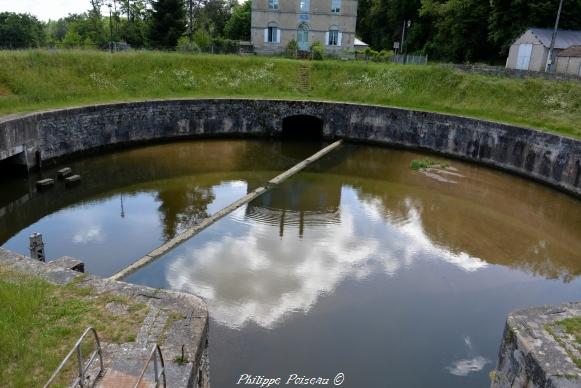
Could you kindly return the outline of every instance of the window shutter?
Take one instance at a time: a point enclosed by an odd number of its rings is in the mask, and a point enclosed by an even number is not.
[[[338,32],[338,38],[337,45],[340,46],[342,45],[342,32]]]
[[[264,31],[264,41],[265,43],[268,42],[268,28],[265,28]]]
[[[329,39],[329,34],[330,36],[329,32],[326,32],[325,35],[325,45],[329,46],[328,45],[330,44]]]
[[[280,43],[281,33],[281,32],[280,28],[277,28],[276,31],[276,42],[279,43]]]

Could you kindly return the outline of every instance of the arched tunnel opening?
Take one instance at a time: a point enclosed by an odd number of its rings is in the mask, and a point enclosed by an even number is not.
[[[323,121],[318,117],[307,115],[297,115],[284,118],[283,122],[282,135],[282,139],[295,140],[320,141],[323,137]]]

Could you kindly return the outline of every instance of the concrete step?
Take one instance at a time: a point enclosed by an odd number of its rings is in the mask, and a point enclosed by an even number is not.
[[[43,179],[36,182],[36,185],[39,190],[44,190],[49,188],[53,186],[54,184],[54,179],[46,178],[47,179]]]
[[[63,179],[71,175],[72,174],[72,170],[70,167],[66,167],[57,171],[57,176],[59,179]]]
[[[64,178],[66,187],[67,186],[72,186],[80,183],[81,179],[81,176],[79,175],[72,175],[65,178]]]

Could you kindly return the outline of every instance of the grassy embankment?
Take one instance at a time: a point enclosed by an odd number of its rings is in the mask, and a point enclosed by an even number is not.
[[[63,286],[52,285],[40,279],[4,270],[0,266],[0,380],[3,386],[14,387],[25,387],[42,386],[48,379],[87,327],[92,326],[96,328],[102,341],[122,343],[134,340],[147,311],[147,307],[116,296],[106,294],[94,297],[90,289],[80,288],[74,284]],[[110,302],[121,303],[128,306],[128,314],[114,316],[105,306]],[[61,382],[70,382],[74,376],[76,359],[74,356],[62,376]],[[92,336],[85,341],[83,354],[87,357],[92,350]]]
[[[104,102],[162,98],[211,97],[248,97],[328,100],[397,106],[462,115],[527,126],[581,138],[581,82],[548,81],[539,79],[514,79],[465,73],[437,65],[415,66],[336,61],[308,62],[280,58],[196,55],[174,53],[138,52],[112,54],[90,51],[31,51],[0,52],[0,115],[12,113]],[[310,68],[310,89],[303,92],[299,86],[299,67],[303,63]]]

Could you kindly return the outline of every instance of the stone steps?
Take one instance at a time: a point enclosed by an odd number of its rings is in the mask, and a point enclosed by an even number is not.
[[[306,93],[310,92],[311,88],[310,81],[310,69],[309,67],[305,65],[301,65],[299,68],[299,88],[301,92]]]

